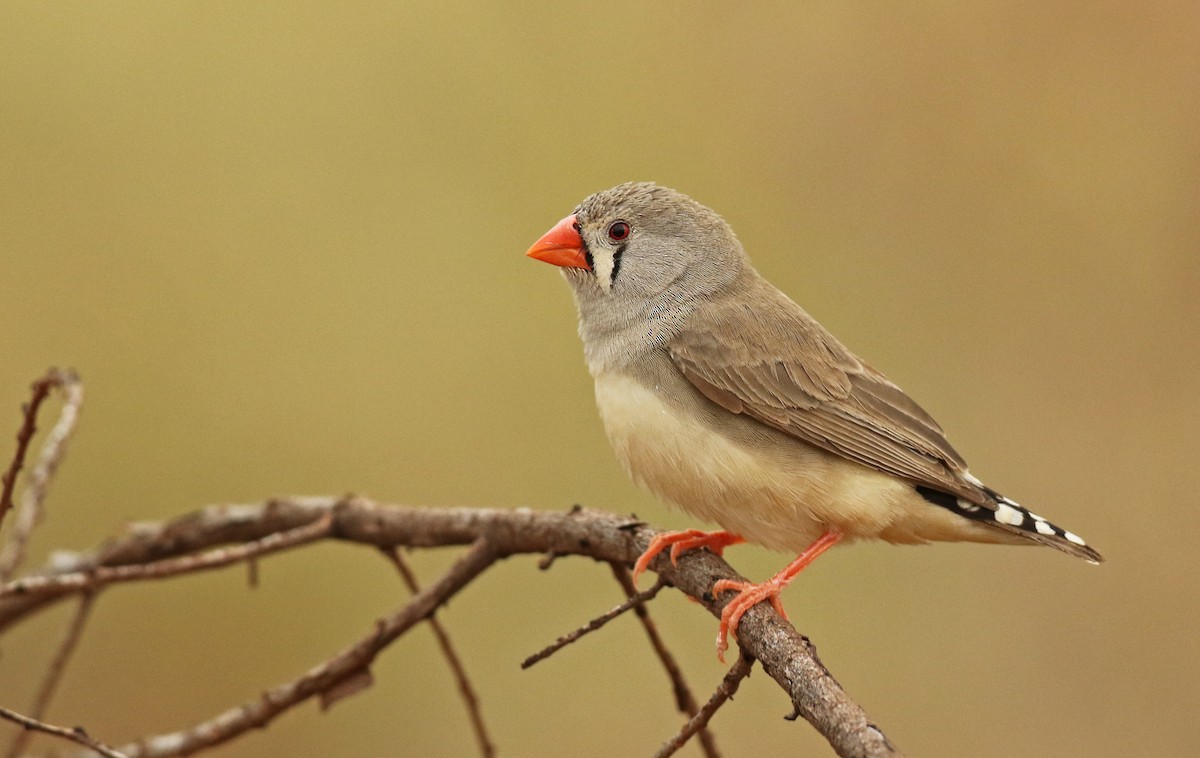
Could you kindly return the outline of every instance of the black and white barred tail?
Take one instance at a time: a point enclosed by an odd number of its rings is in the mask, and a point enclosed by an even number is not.
[[[1061,528],[1023,507],[1014,501],[979,483],[979,488],[986,496],[984,504],[972,502],[961,497],[920,485],[916,487],[917,492],[929,502],[953,511],[967,518],[984,523],[1041,544],[1046,545],[1097,564],[1103,562],[1103,557],[1076,534]]]

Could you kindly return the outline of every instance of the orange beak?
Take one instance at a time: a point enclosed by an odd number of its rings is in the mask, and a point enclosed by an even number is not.
[[[527,252],[527,256],[561,267],[573,267],[591,270],[584,252],[584,244],[579,232],[575,229],[576,217],[572,214],[563,219],[541,237]]]

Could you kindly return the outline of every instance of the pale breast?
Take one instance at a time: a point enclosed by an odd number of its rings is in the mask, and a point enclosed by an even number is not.
[[[602,372],[595,381],[597,403],[606,433],[617,456],[633,480],[669,503],[701,519],[715,523],[753,543],[788,552],[798,552],[831,527],[849,538],[876,537],[895,542],[976,539],[991,541],[993,530],[984,530],[960,517],[930,505],[917,495],[911,484],[824,451],[746,416],[731,413],[705,399],[670,365],[648,365],[638,372]]]

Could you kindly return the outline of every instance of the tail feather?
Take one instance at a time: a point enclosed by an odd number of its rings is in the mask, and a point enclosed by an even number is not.
[[[979,484],[980,491],[986,495],[985,502],[981,504],[922,486],[917,487],[918,492],[929,501],[952,510],[967,518],[983,523],[1040,544],[1045,545],[1096,564],[1102,563],[1104,559],[1099,552],[1090,546],[1079,536],[1052,523],[992,489]]]
[[[992,489],[984,487],[984,491],[990,496],[995,504],[995,510],[991,512],[995,525],[1001,528],[1097,564],[1102,563],[1104,559],[1099,552],[1090,546],[1079,536],[1052,523]]]

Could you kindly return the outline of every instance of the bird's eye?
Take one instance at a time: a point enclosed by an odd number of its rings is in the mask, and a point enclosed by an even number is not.
[[[630,227],[626,222],[618,221],[611,224],[608,228],[607,233],[609,238],[614,241],[621,241],[627,238],[630,232]]]

